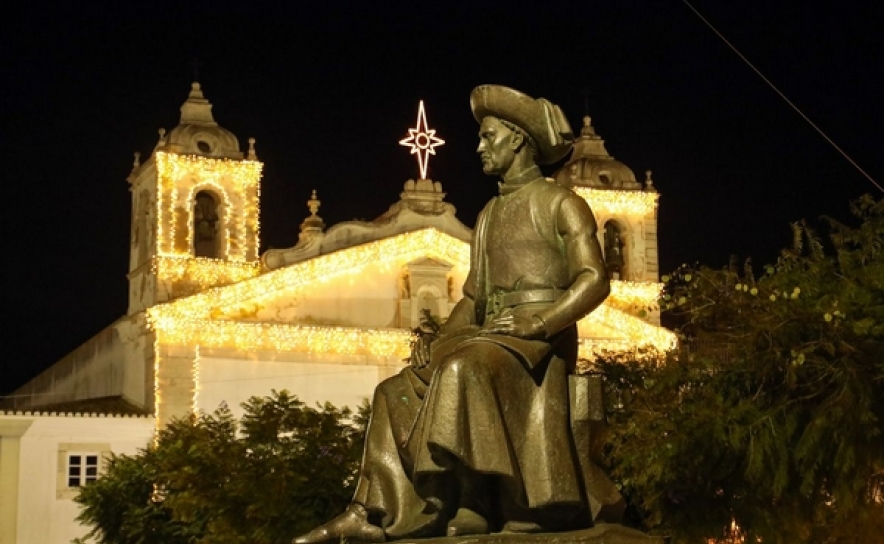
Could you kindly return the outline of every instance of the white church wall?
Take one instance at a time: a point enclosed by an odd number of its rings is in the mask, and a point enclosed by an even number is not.
[[[145,334],[142,316],[131,316],[117,321],[100,332],[14,393],[3,405],[14,410],[26,410],[86,399],[95,399],[109,397],[121,397],[137,406],[145,406],[145,370],[144,366]]]
[[[365,268],[357,275],[350,275],[330,280],[306,292],[303,297],[303,309],[300,318],[325,324],[338,324],[357,327],[384,328],[397,326],[396,317],[399,295],[397,283],[399,267],[393,267],[385,263],[373,263]]]
[[[372,263],[357,273],[330,278],[296,294],[283,295],[265,308],[260,309],[256,315],[258,320],[283,322],[371,328],[389,328],[398,326],[398,307],[400,294],[398,288],[400,267],[385,263]]]
[[[315,362],[309,361],[248,361],[233,359],[200,358],[196,407],[210,413],[224,402],[235,416],[242,416],[243,410],[239,405],[253,396],[269,396],[272,390],[287,390],[309,406],[330,402],[338,407],[348,406],[355,410],[366,398],[370,401],[375,387],[379,381],[393,374],[399,367],[389,365]]]

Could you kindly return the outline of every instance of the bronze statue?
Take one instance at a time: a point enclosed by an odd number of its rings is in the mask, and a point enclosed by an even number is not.
[[[436,337],[422,337],[413,348],[411,366],[376,387],[359,483],[352,504],[341,516],[292,541],[296,544],[323,544],[345,539],[368,542],[424,537],[484,534],[492,532],[550,532],[590,527],[596,520],[616,522],[622,511],[623,500],[597,467],[589,470],[575,439],[568,378],[575,370],[578,343],[576,322],[602,303],[610,289],[592,211],[581,197],[543,177],[537,165],[559,161],[570,149],[574,135],[559,107],[503,86],[483,85],[471,92],[471,108],[480,125],[478,150],[485,174],[501,176],[500,193],[480,213],[472,241],[471,270],[463,288],[464,295]]]

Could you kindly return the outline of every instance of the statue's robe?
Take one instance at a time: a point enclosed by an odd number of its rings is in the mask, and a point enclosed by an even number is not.
[[[360,481],[353,501],[364,504],[373,521],[383,526],[389,539],[436,535],[440,530],[433,498],[443,497],[456,482],[453,472],[459,463],[475,472],[493,476],[494,488],[488,490],[496,507],[492,520],[498,527],[505,521],[537,521],[542,512],[557,512],[559,528],[589,524],[587,501],[569,425],[568,375],[574,372],[577,355],[576,318],[545,340],[533,340],[498,334],[477,335],[482,324],[507,311],[530,318],[542,309],[554,309],[553,314],[582,316],[593,308],[554,308],[562,299],[548,294],[565,292],[586,267],[598,268],[599,262],[579,263],[584,254],[597,260],[594,219],[586,203],[572,192],[538,177],[492,200],[480,214],[472,245],[471,272],[464,286],[464,295],[474,301],[475,324],[455,331],[448,331],[433,345],[430,364],[421,370],[411,366],[380,384],[375,392]],[[556,222],[561,221],[567,206],[567,221],[582,223],[570,227],[586,240],[563,240]],[[506,293],[518,293],[538,301],[507,305]],[[599,271],[599,281],[607,281],[603,271]]]

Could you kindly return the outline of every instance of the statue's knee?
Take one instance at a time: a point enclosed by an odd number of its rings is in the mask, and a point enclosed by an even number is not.
[[[461,356],[457,353],[453,353],[445,358],[440,364],[438,374],[454,377],[460,376],[469,364],[469,360]]]
[[[380,382],[375,388],[372,403],[374,406],[378,401],[382,401],[387,398],[398,398],[401,394],[402,390],[407,383],[407,379],[400,373],[390,377]]]

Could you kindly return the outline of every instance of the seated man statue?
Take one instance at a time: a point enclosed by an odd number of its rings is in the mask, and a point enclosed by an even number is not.
[[[414,346],[410,366],[380,384],[375,392],[358,487],[350,507],[339,517],[292,541],[296,544],[326,544],[345,539],[370,542],[422,537],[471,535],[495,532],[551,532],[590,527],[596,516],[590,513],[593,490],[582,470],[569,421],[569,376],[575,372],[578,343],[576,322],[601,304],[610,291],[594,218],[585,200],[542,176],[538,164],[550,164],[564,157],[574,140],[569,124],[557,106],[506,87],[484,84],[471,92],[471,111],[480,124],[478,150],[485,174],[501,176],[500,195],[491,200],[479,215],[471,246],[471,268],[460,299],[435,340],[420,339]]]

